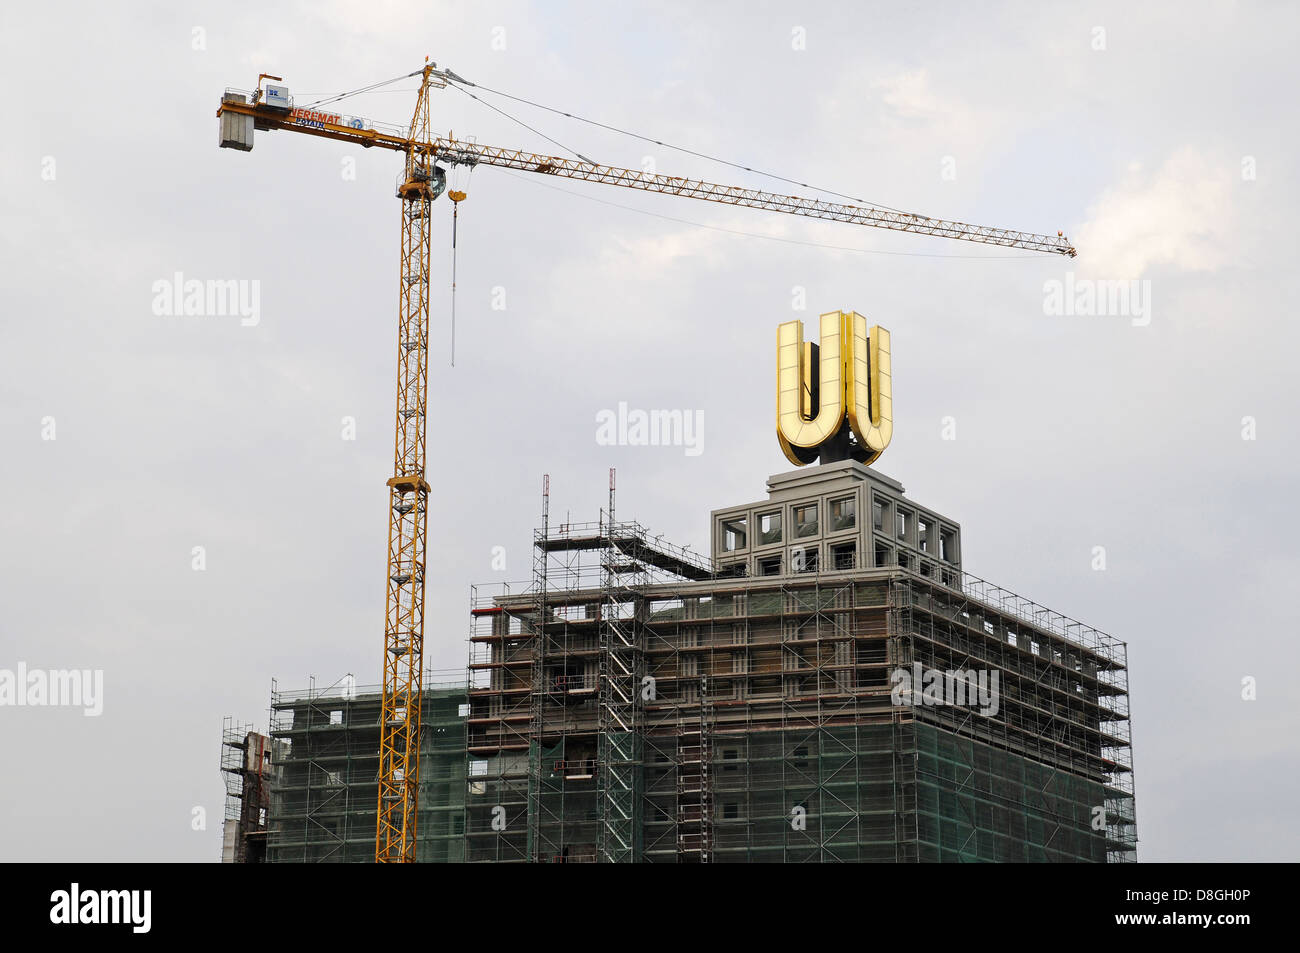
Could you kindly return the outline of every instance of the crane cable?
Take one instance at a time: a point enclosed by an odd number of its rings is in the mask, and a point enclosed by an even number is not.
[[[457,235],[458,215],[459,204],[467,197],[467,192],[450,189],[447,194],[453,205],[453,218],[452,241],[450,324],[450,366],[455,367],[456,296]]]
[[[450,366],[454,368],[455,362],[456,294],[457,233],[459,201],[453,200],[452,262],[451,306],[450,311]]]
[[[661,219],[700,228],[748,237],[789,244],[866,254],[875,254],[888,256],[945,259],[1023,260],[1040,258],[1038,254],[1020,255],[974,255],[889,251],[849,246],[845,246],[766,235],[701,223],[654,212],[576,192],[545,182],[541,182],[502,169],[505,175],[575,197]],[[462,92],[505,117],[537,134],[586,162],[592,161],[574,150],[536,130],[497,107],[462,89]],[[850,198],[839,193],[829,192],[832,194]],[[890,209],[886,206],[873,206],[877,208]],[[449,77],[454,82],[459,77]],[[781,179],[790,183],[794,180]]]
[[[587,118],[472,82],[453,74],[448,77],[450,85],[527,128],[532,129],[456,84],[462,83],[480,90],[600,128],[730,167],[775,180],[888,211],[909,214],[904,210],[832,190],[823,188],[710,155]],[[568,149],[584,161],[592,162],[573,150]],[[542,136],[563,148],[568,148],[548,137]]]
[[[816,186],[754,168],[597,121],[470,81],[446,70],[448,85],[585,162],[595,165],[594,161],[465,89],[467,86],[590,125],[699,158],[768,178],[887,211],[910,215],[905,210]],[[420,75],[422,70],[417,71],[315,101],[302,108],[309,108],[334,103],[353,96],[372,91],[389,84]]]
[[[768,235],[714,225],[668,215],[604,199],[568,189],[528,176],[502,169],[503,174],[530,185],[550,189],[572,197],[679,224],[744,237],[779,243],[847,252],[888,256],[941,259],[990,260],[1042,260],[1041,254],[1004,255],[954,254],[894,251],[847,246]]]
[[[301,107],[308,109],[323,105],[334,103],[359,94],[375,90],[380,87],[409,78],[421,75],[422,69],[416,71],[350,91],[322,98]]]
[[[562,149],[573,154],[580,160],[592,165],[599,164],[573,149],[550,137],[519,119],[461,87],[453,84],[450,88],[454,88],[485,106]]]

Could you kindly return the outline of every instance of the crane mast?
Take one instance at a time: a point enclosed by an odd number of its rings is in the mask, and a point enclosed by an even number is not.
[[[398,303],[397,394],[395,417],[394,475],[387,481],[390,489],[384,667],[375,862],[414,863],[417,841],[427,523],[429,485],[426,480],[426,427],[429,324],[430,224],[432,203],[445,187],[445,175],[416,144],[429,141],[431,67],[425,67],[410,128],[403,180],[397,189],[401,205],[401,262]]]
[[[401,202],[401,261],[398,302],[397,390],[393,476],[389,480],[389,525],[378,804],[375,861],[409,863],[416,861],[423,666],[424,605],[429,485],[426,480],[426,428],[432,202],[447,188],[445,166],[491,166],[661,193],[812,218],[1074,257],[1077,253],[1066,238],[957,222],[867,205],[852,205],[620,168],[581,159],[562,158],[431,135],[429,92],[453,82],[474,85],[430,63],[408,76],[421,76],[416,107],[408,130],[384,131],[365,121],[330,113],[294,108],[284,87],[268,85],[263,93],[262,80],[280,78],[261,74],[255,94],[227,90],[218,109],[222,146],[251,152],[255,130],[285,130],[404,154],[404,174],[396,192]],[[466,196],[461,191],[449,193],[456,203]]]

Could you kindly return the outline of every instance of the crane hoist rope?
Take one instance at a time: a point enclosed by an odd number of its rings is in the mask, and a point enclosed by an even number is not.
[[[458,213],[459,205],[467,196],[466,192],[453,189],[446,194],[453,204],[453,220],[451,250],[451,291],[450,314],[450,366],[455,367],[456,297],[457,232]]]

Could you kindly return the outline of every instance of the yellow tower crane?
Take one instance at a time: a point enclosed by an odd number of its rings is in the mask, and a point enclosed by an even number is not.
[[[279,78],[262,73],[253,92],[226,90],[218,110],[221,147],[251,151],[255,130],[285,130],[404,154],[404,174],[396,193],[401,202],[401,260],[398,306],[398,348],[394,467],[390,487],[386,615],[376,850],[376,862],[414,862],[416,854],[428,484],[425,479],[431,204],[447,189],[446,167],[487,165],[846,223],[1073,257],[1077,252],[1065,238],[937,219],[875,206],[846,204],[608,166],[582,158],[568,159],[430,135],[430,90],[454,83],[461,87],[475,85],[429,62],[404,78],[421,77],[416,107],[408,130],[384,130],[367,121],[315,108],[297,108]],[[466,193],[453,190],[448,196],[458,205]]]

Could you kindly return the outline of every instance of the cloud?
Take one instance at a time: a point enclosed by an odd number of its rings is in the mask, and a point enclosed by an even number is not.
[[[872,85],[879,90],[879,97],[899,118],[908,119],[918,118],[932,121],[954,113],[953,109],[945,107],[931,89],[927,72],[923,69],[902,73],[882,79]]]
[[[1138,279],[1152,266],[1168,265],[1185,272],[1214,271],[1223,265],[1234,245],[1235,217],[1232,195],[1232,177],[1235,165],[1186,146],[1170,156],[1154,174],[1137,164],[1130,165],[1121,182],[1106,191],[1089,209],[1087,221],[1074,230],[1075,244],[1082,250],[1079,271],[1111,279]]]
[[[954,152],[972,158],[983,153],[990,143],[1000,142],[1012,116],[996,104],[971,99],[959,85],[935,77],[927,69],[893,69],[881,72],[870,64],[857,64],[842,73],[839,88],[826,112],[827,122],[842,126],[844,112],[857,116],[861,132],[876,148],[891,143],[907,143],[912,150]]]

